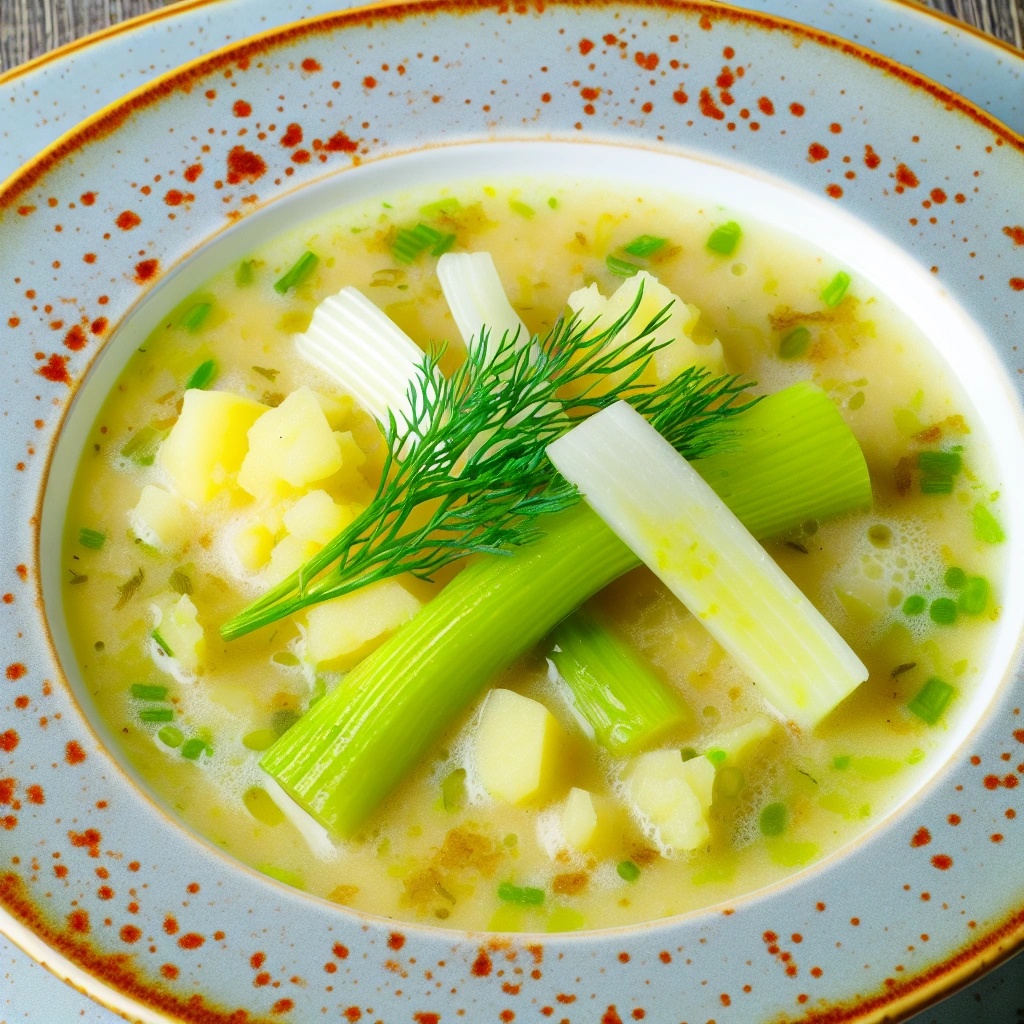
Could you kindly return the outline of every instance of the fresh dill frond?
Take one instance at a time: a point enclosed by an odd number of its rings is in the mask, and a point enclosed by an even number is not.
[[[507,334],[490,357],[485,337],[449,379],[439,371],[440,351],[427,354],[408,392],[407,411],[400,422],[392,412],[385,427],[388,450],[378,488],[367,509],[304,565],[221,627],[221,636],[229,641],[305,608],[405,572],[427,580],[442,567],[473,553],[505,554],[542,536],[537,520],[566,509],[581,500],[577,490],[557,475],[544,449],[579,419],[623,399],[645,404],[648,414],[662,421],[685,456],[700,456],[714,444],[715,427],[724,421],[742,387],[733,377],[712,381],[705,372],[692,370],[656,391],[638,383],[655,352],[663,346],[652,337],[668,318],[668,307],[626,342],[618,339],[640,305],[642,290],[629,310],[610,327],[588,337],[595,324],[560,318],[547,336],[524,346]]]

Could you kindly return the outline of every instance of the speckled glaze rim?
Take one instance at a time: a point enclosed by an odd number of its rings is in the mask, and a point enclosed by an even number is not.
[[[880,66],[890,71],[897,73],[907,81],[912,80],[918,84],[926,86],[933,97],[943,96],[950,101],[952,106],[971,117],[978,123],[983,125],[1005,141],[1015,142],[1018,148],[1021,144],[1022,140],[1001,126],[990,117],[971,105],[963,105],[963,101],[955,102],[954,97],[941,87],[922,82],[920,76],[910,73],[891,62],[873,55],[859,47],[852,47],[848,44],[828,38],[824,33],[811,32],[815,41],[824,42],[831,46],[839,46],[845,53],[854,55],[871,63],[876,67]],[[807,35],[807,30],[788,25],[781,19],[760,15],[752,15],[748,12],[735,11],[708,4],[693,4],[678,4],[676,10],[692,13],[697,10],[706,11],[703,17],[709,24],[733,17],[742,22],[755,22],[762,26],[767,24],[774,28],[797,29]],[[112,113],[129,104],[133,98],[137,99],[139,95],[151,94],[155,96],[167,95],[158,91],[176,78],[178,74],[173,74],[156,83],[144,87],[122,104],[117,104],[99,114],[86,125],[101,123]],[[240,43],[227,48],[219,54],[197,60],[185,67],[195,69],[212,66],[216,68],[224,65],[217,62],[226,55],[237,55],[240,50],[245,51],[248,44]],[[892,999],[884,999],[883,1003],[876,1009],[861,1002],[853,1012],[858,1017],[862,1019],[864,1012],[878,1014],[884,1013],[887,1006],[890,1013],[901,997],[897,995]],[[295,31],[301,36],[310,35],[331,18],[323,18],[296,26]],[[939,971],[935,981],[936,986],[940,984],[945,988],[950,979],[946,969],[952,966],[959,976],[960,966],[945,965]],[[20,172],[14,179],[10,179],[0,190],[0,196],[7,195],[9,200],[11,195],[10,187],[18,179],[25,180]],[[403,9],[403,13],[414,15],[441,5],[425,5],[418,6],[414,9],[408,7]],[[265,42],[269,39],[281,38],[288,30],[276,29],[268,32],[261,37]],[[491,10],[490,5],[445,5],[449,8],[459,7],[465,10]],[[71,151],[61,149],[75,133],[73,132],[57,143],[54,150],[64,155]],[[338,17],[346,21],[354,17],[362,16],[365,12],[354,11]],[[632,10],[643,8],[656,9],[656,4],[648,5],[621,5]],[[382,6],[373,11],[372,15],[391,13]],[[962,967],[966,970],[974,969],[969,957]],[[993,932],[985,936],[986,941],[992,938]],[[923,999],[933,998],[934,995],[925,994]],[[1000,941],[1001,935],[994,938],[993,942]],[[557,9],[565,5],[551,5]],[[980,950],[974,955],[980,955],[984,950]],[[994,943],[986,942],[986,948]],[[921,996],[921,990],[917,988],[917,994]],[[829,1019],[849,1019],[846,1017]],[[1020,926],[1015,922],[1014,929]],[[111,127],[117,127],[118,122]]]

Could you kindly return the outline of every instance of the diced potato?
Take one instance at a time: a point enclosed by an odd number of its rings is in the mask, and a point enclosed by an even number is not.
[[[171,592],[154,598],[155,618],[155,627],[152,635],[159,648],[169,657],[173,658],[187,671],[195,671],[205,654],[205,640],[203,628],[197,621],[198,611],[188,595],[178,595]]]
[[[313,664],[337,666],[340,660],[352,663],[369,652],[370,645],[377,646],[391,633],[411,618],[421,608],[421,603],[393,578],[364,588],[355,592],[312,607],[308,613],[306,639],[306,659]]]
[[[714,741],[709,746],[707,754],[713,765],[717,768],[742,764],[754,754],[759,746],[777,729],[780,724],[767,715],[757,714],[747,721],[714,737]]]
[[[342,455],[333,432],[316,396],[308,387],[303,386],[289,395],[278,407],[265,412],[251,427],[248,434],[249,448],[238,474],[238,485],[257,498],[285,496],[334,474],[342,467]]]
[[[581,322],[585,324],[599,318],[593,333],[608,329],[631,308],[642,283],[644,292],[640,305],[619,338],[618,344],[623,343],[654,319],[662,309],[672,303],[668,320],[648,339],[656,343],[672,342],[656,352],[653,358],[654,378],[659,384],[670,380],[691,366],[702,367],[717,375],[724,371],[724,358],[720,342],[716,340],[704,346],[692,341],[691,333],[699,317],[699,309],[685,303],[646,271],[641,271],[621,284],[612,296],[604,298],[595,284],[572,293],[568,300],[569,307],[580,315]]]
[[[711,839],[707,816],[711,803],[715,768],[706,758],[698,757],[684,763],[678,750],[662,750],[647,753],[635,758],[629,770],[628,779],[630,796],[637,809],[656,828],[661,844],[676,851],[692,851]]]
[[[268,527],[262,523],[258,522],[245,526],[233,536],[233,547],[244,568],[254,573],[269,561],[274,544],[274,536]]]
[[[304,495],[283,515],[283,523],[289,533],[304,540],[310,540],[322,545],[327,543],[331,540],[355,518],[349,508],[337,504],[324,490],[313,490]]]
[[[484,705],[476,735],[476,759],[480,780],[489,793],[496,798],[515,804],[535,802],[550,792],[561,768],[566,738],[556,719],[541,703],[506,689],[495,689],[489,695]]]
[[[248,449],[247,432],[268,408],[250,399],[227,392],[190,389],[185,394],[181,414],[159,451],[159,460],[172,478],[179,494],[198,505],[207,502],[230,483],[242,464]]]
[[[323,412],[332,430],[337,431],[348,425],[354,413],[355,407],[355,402],[350,396],[344,395],[337,398],[325,395],[319,392],[313,392],[315,397]]]
[[[179,497],[158,486],[146,485],[142,490],[139,501],[131,513],[132,526],[137,536],[144,542],[154,547],[169,551],[178,550],[184,546],[191,533],[191,511],[189,505]]]
[[[283,580],[297,570],[319,550],[322,545],[289,534],[273,547],[266,571],[268,582],[273,585]]]
[[[590,848],[597,832],[598,817],[592,796],[588,791],[575,787],[571,789],[562,812],[562,829],[568,843],[578,851],[585,852]]]

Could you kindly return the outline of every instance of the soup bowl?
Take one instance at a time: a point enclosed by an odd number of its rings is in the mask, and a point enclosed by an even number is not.
[[[331,1019],[435,1022],[445,1020],[689,1021],[894,1019],[949,991],[1016,950],[1024,933],[1015,791],[1024,763],[1020,660],[1024,600],[1019,579],[1007,578],[986,672],[921,786],[856,842],[780,884],[696,913],[618,930],[554,935],[468,933],[391,921],[315,899],[243,866],[185,828],[145,788],[94,709],[71,650],[60,590],[62,524],[83,439],[127,359],[164,315],[211,274],[268,237],[331,207],[423,183],[449,184],[499,173],[651,186],[745,212],[831,252],[912,318],[963,385],[992,444],[1006,515],[1005,564],[1019,562],[1024,509],[1021,331],[1024,315],[1023,140],[962,98],[878,55],[797,24],[704,2],[494,4],[466,2],[384,5],[320,17],[235,44],[146,86],[77,127],[0,186],[0,281],[7,380],[3,393],[9,547],[2,624],[5,671],[0,899],[3,932],[57,974],[132,1020],[234,1021]]]

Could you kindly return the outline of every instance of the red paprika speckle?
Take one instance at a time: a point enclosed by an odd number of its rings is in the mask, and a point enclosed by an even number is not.
[[[250,958],[250,965],[254,970],[258,970],[262,967],[266,960],[266,955],[262,952],[255,952]]]
[[[1015,291],[1024,291],[1024,278],[1018,277],[1014,277],[1009,280],[1010,288]]]
[[[298,149],[291,155],[291,159],[294,163],[301,164],[309,162],[311,158],[311,154],[306,149]]]
[[[105,332],[108,326],[108,320],[104,317],[99,317],[92,322],[90,326],[90,330],[93,335],[100,335]]]
[[[932,838],[928,829],[924,827],[920,827],[911,839],[909,844],[913,848],[919,848],[929,844]]]
[[[191,882],[187,887],[187,892],[192,895],[197,894],[200,890],[200,885],[195,882]]]
[[[588,101],[592,101],[598,98],[601,92],[600,88],[588,87],[581,88],[581,97]]]
[[[724,67],[716,79],[716,84],[721,90],[729,90],[735,82],[735,76],[728,67]]]
[[[252,112],[251,104],[244,100],[236,100],[232,108],[234,116],[240,118],[244,118],[250,116]]]
[[[621,952],[618,954],[618,958],[621,963],[628,963],[630,960],[630,955],[626,952]]]
[[[13,803],[17,782],[15,778],[8,777],[0,780],[0,805],[10,805]]]
[[[667,951],[663,951],[659,953],[659,959],[663,964],[667,964],[672,962],[672,958],[671,954]]]
[[[724,112],[716,106],[712,97],[709,89],[705,87],[701,91],[699,104],[701,113],[706,117],[717,120],[724,120],[725,116]]]
[[[163,198],[166,205],[173,207],[179,206],[186,201],[186,194],[177,189],[169,189]]]
[[[0,822],[5,830],[11,831],[18,825],[18,818],[14,815],[6,815]]]
[[[174,964],[166,963],[160,967],[160,972],[163,977],[168,980],[176,980],[179,975],[179,970]]]
[[[377,83],[376,79],[372,76],[366,76],[363,81],[363,84],[366,89],[372,89],[376,87]]]
[[[825,190],[830,197],[834,199],[840,199],[844,193],[841,186],[833,183],[828,185]]]
[[[895,174],[896,179],[899,185],[909,188],[916,188],[920,183],[918,178],[914,172],[905,164],[901,163],[897,167]]]
[[[789,109],[792,115],[796,117],[802,117],[805,112],[805,107],[801,104],[797,102],[790,103]]]
[[[87,253],[83,255],[83,260],[88,264],[92,264],[96,262],[97,257],[95,253]]]
[[[346,959],[349,955],[349,951],[347,947],[339,943],[335,943],[331,952],[339,959]]]
[[[617,37],[611,33],[607,33],[602,38],[606,45],[611,46],[615,45],[617,42]]]
[[[311,73],[320,71],[322,68],[321,64],[316,60],[312,58],[307,58],[302,61],[301,67],[303,71]]]
[[[15,705],[18,709],[23,710],[29,706],[29,699],[27,695],[20,695],[15,700]]]
[[[829,150],[823,145],[817,142],[813,142],[808,149],[808,161],[813,163],[822,161],[829,156]]]
[[[641,109],[643,113],[648,114],[652,112],[653,108],[653,104],[649,101],[643,104]]]
[[[645,1011],[641,1008],[637,1007],[632,1012],[632,1017],[636,1020],[643,1020],[646,1015]]]
[[[540,96],[543,103],[550,103],[552,98],[550,93],[544,93]]]
[[[92,206],[96,200],[96,194],[90,191],[82,194],[80,197],[80,202],[86,206]]]
[[[86,753],[78,741],[72,740],[67,743],[65,751],[65,759],[68,764],[73,766],[81,763],[86,760]]]
[[[840,134],[842,131],[842,126],[838,122],[834,122],[830,124],[830,132],[834,134]]]
[[[440,1016],[438,1014],[431,1012],[418,1012],[413,1014],[413,1020],[418,1024],[439,1024],[440,1020]]]
[[[1016,787],[1019,783],[1018,778],[1012,774],[1007,774],[1002,781],[1005,788],[1012,789]]]
[[[505,1009],[499,1013],[499,1018],[504,1024],[508,1024],[515,1019],[515,1013],[509,1009]]]
[[[293,1001],[287,998],[283,998],[274,1003],[272,1009],[272,1013],[277,1014],[283,1014],[289,1012],[293,1009],[294,1005]]]
[[[1005,226],[1002,230],[1005,235],[1010,238],[1015,245],[1020,246],[1024,246],[1024,226]],[[1024,742],[1024,730],[1017,730],[1014,735],[1022,742]]]
[[[775,112],[774,103],[766,96],[762,96],[757,101],[759,110],[766,116],[773,116]]]
[[[290,123],[287,127],[285,134],[280,139],[280,144],[287,148],[293,148],[299,145],[303,140],[303,131],[300,125],[296,123]]]
[[[20,318],[13,316],[8,319],[8,325],[11,329],[16,328],[20,325]]]
[[[681,88],[673,92],[673,100],[680,105],[686,104],[688,101],[688,96],[682,88]]]
[[[637,65],[649,71],[655,70],[659,62],[659,56],[655,53],[644,54],[638,51],[635,55],[634,59]]]
[[[397,951],[402,949],[406,941],[403,934],[395,932],[389,934],[388,945],[390,949]]]
[[[324,147],[328,152],[355,152],[358,148],[358,144],[354,141],[343,131],[339,131],[332,136],[327,142]]]
[[[947,200],[947,195],[941,188],[933,188],[930,193],[930,198],[934,203],[939,205],[944,204]]]
[[[228,183],[234,185],[244,180],[252,184],[266,173],[267,167],[262,157],[240,145],[231,148],[227,158],[227,166],[228,170],[227,179]]]
[[[73,351],[78,351],[85,347],[87,339],[82,327],[76,324],[66,334],[64,340],[65,347]]]
[[[157,273],[159,266],[159,259],[147,259],[135,265],[135,275],[134,279],[137,284],[143,284],[152,279]]]
[[[173,935],[177,933],[179,929],[178,921],[171,915],[167,915],[162,926],[166,934]]]
[[[362,1013],[359,1007],[355,1006],[349,1006],[343,1013],[347,1021],[351,1022],[351,1024],[355,1024],[362,1019]]]
[[[569,994],[561,993],[556,996],[557,1001],[562,1004],[567,1005],[576,1001],[576,994]]]
[[[584,38],[579,43],[579,52],[584,56],[590,53],[593,49],[595,44],[588,39]]]
[[[125,232],[133,229],[141,223],[141,218],[131,210],[126,210],[119,214],[115,221],[117,227]]]
[[[490,958],[486,952],[481,950],[478,956],[471,967],[471,973],[476,977],[485,977],[490,975],[492,970],[492,963]]]
[[[994,790],[998,788],[1001,783],[997,775],[989,775],[984,778],[983,783],[984,787],[989,790]]]
[[[114,890],[108,886],[102,886],[97,891],[98,898],[105,901],[113,898],[115,894]]]
[[[725,993],[720,994],[720,1000],[723,1006],[727,1007],[731,1005],[731,999],[729,995]]]
[[[0,750],[9,753],[13,752],[19,744],[20,740],[16,731],[12,729],[8,729],[4,733],[0,734]]]
[[[34,784],[26,787],[26,794],[29,802],[36,805],[43,805],[45,802],[45,796],[43,788],[39,784]]]
[[[90,922],[88,913],[85,910],[77,909],[68,915],[68,925],[70,930],[78,934],[88,934],[90,930]]]
[[[1003,841],[1004,837],[1003,834],[995,833],[990,836],[991,841],[994,843],[999,843]]]
[[[601,1020],[601,1024],[622,1024],[621,1019],[616,1010],[615,1005],[609,1005]]]
[[[120,929],[120,938],[126,943],[130,944],[138,941],[142,934],[141,930],[137,927],[128,923]]]
[[[270,973],[262,972],[255,977],[253,981],[253,987],[263,987],[269,984],[271,979]]]
[[[205,941],[204,937],[197,933],[190,932],[182,935],[178,942],[179,947],[189,950],[197,949],[203,945]]]
[[[24,664],[20,663],[12,663],[6,667],[6,677],[8,680],[15,681],[26,675],[27,670]]]
[[[712,31],[712,23],[709,17],[705,14],[700,17],[699,26],[703,31]]]
[[[190,183],[194,183],[203,172],[203,166],[197,163],[187,167],[183,173],[185,180]]]
[[[931,858],[931,863],[936,869],[945,871],[952,867],[953,861],[950,856],[943,854],[937,854]]]

